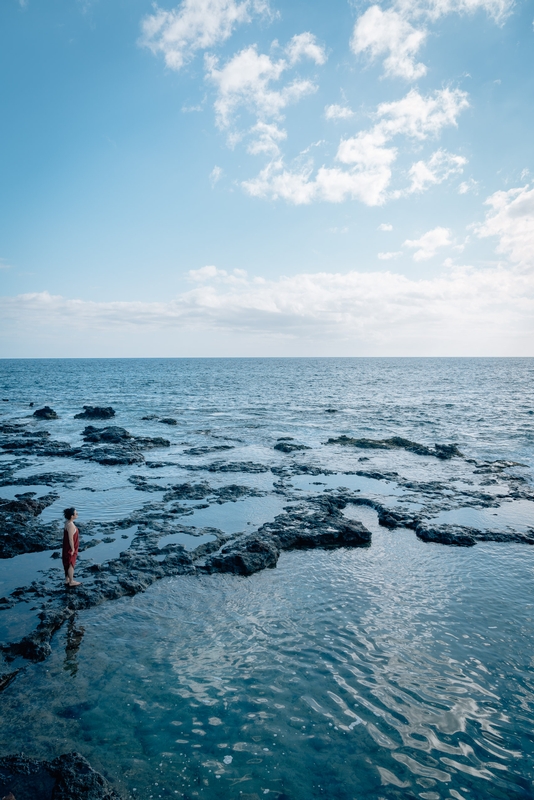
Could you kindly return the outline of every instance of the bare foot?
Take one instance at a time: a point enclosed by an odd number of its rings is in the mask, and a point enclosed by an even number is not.
[[[78,586],[81,585],[81,582],[76,581],[72,581],[67,584],[70,587]]]

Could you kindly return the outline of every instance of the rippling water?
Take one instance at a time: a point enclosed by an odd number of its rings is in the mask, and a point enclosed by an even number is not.
[[[143,595],[87,612],[76,621],[86,632],[78,652],[69,646],[69,630],[59,635],[47,666],[32,666],[19,684],[17,697],[7,698],[7,723],[2,730],[3,741],[52,753],[75,742],[97,766],[120,778],[124,787],[143,798],[196,794],[208,798],[266,795],[295,798],[412,797],[434,798],[533,797],[534,647],[532,589],[534,553],[518,545],[484,544],[470,550],[428,547],[408,534],[376,532],[371,549],[285,554],[277,568],[246,579],[226,576],[168,579]]]
[[[84,611],[53,639],[53,654],[44,664],[28,665],[3,694],[2,750],[48,757],[76,748],[133,796],[252,800],[268,795],[280,800],[418,798],[424,799],[534,798],[534,590],[534,549],[525,545],[481,543],[470,549],[424,544],[410,530],[384,531],[370,506],[348,506],[345,514],[366,524],[374,534],[371,548],[284,553],[276,568],[245,578],[221,575],[165,578],[140,595]],[[181,481],[207,481],[215,488],[235,483],[257,489],[258,497],[193,508],[181,520],[198,534],[169,533],[189,549],[213,535],[202,528],[217,528],[227,535],[256,528],[279,513],[287,500],[272,489],[278,477],[269,470],[296,460],[325,470],[324,475],[294,475],[285,481],[294,501],[343,486],[394,507],[428,504],[438,521],[522,531],[534,526],[533,502],[506,497],[495,507],[482,508],[468,498],[475,479],[468,461],[441,462],[402,451],[355,451],[323,446],[328,436],[404,437],[426,444],[455,442],[469,459],[509,459],[526,487],[531,486],[534,461],[534,361],[530,359],[295,359],[287,360],[185,360],[1,362],[1,420],[21,420],[31,414],[28,403],[53,405],[61,419],[27,425],[49,429],[55,439],[78,444],[85,422],[72,419],[84,403],[115,406],[114,422],[141,436],[166,436],[171,447],[146,453],[147,465],[108,467],[65,459],[32,459],[18,467],[19,479],[47,471],[69,472],[78,478],[42,516],[43,522],[55,519],[64,505],[76,504],[83,520],[110,522],[163,497],[138,491],[128,478],[139,474],[163,487]],[[0,592],[12,591],[33,570],[54,577],[48,552],[22,556],[0,564]],[[136,527],[81,554],[100,563],[130,546]],[[3,635],[33,623],[38,611],[27,606],[24,618],[6,612]],[[293,457],[272,450],[280,436],[290,436],[311,448]],[[448,482],[465,492],[460,499],[435,501],[431,481]],[[210,471],[210,465],[221,460],[227,463],[251,462],[264,467],[264,472]],[[389,473],[387,478],[342,473],[363,465]],[[15,485],[0,488],[6,499],[21,491],[49,491],[46,487]],[[427,495],[395,478],[395,474],[428,482]],[[483,477],[486,493],[503,489]],[[172,428],[157,421],[164,415],[178,420]],[[210,452],[187,452],[206,446]]]

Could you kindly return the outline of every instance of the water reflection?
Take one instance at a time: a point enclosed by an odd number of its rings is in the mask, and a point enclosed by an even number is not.
[[[95,763],[123,780],[123,787],[138,797],[197,796],[212,800],[267,794],[299,800],[320,797],[348,799],[359,798],[531,798],[532,792],[534,684],[530,656],[534,641],[526,598],[532,596],[531,572],[534,554],[518,546],[479,545],[468,552],[428,547],[406,532],[376,531],[371,549],[283,554],[277,568],[246,579],[232,576],[183,577],[159,582],[143,595],[83,613],[84,640],[74,620],[64,653],[56,650],[46,665],[18,678],[19,691],[30,699],[23,713],[26,729],[6,724],[0,736],[24,750],[23,730],[39,731],[40,738],[76,735],[72,743]],[[75,661],[77,668],[77,730],[62,727],[68,702],[59,689],[66,666]],[[9,720],[9,688],[4,695]],[[120,741],[120,747],[109,748],[109,741]]]
[[[78,673],[78,662],[77,655],[85,632],[85,628],[77,625],[77,615],[73,615],[70,619],[67,626],[67,633],[64,663],[63,669],[73,677]]]

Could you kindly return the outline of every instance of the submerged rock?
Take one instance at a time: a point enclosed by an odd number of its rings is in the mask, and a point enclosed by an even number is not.
[[[325,444],[336,444],[355,447],[365,449],[401,449],[421,455],[432,456],[443,460],[447,460],[453,457],[464,457],[455,444],[446,445],[437,444],[432,448],[410,440],[399,437],[393,437],[381,440],[376,440],[365,438],[354,438],[343,435],[336,438],[329,438]]]
[[[46,405],[44,408],[38,409],[34,412],[33,411],[33,416],[39,419],[48,419],[46,420],[58,419],[58,415],[53,409]]]
[[[159,420],[160,423],[168,425],[174,426],[178,424],[176,419],[172,418],[163,418]]]
[[[108,419],[115,416],[115,410],[111,407],[103,407],[84,405],[84,411],[79,413],[74,416],[75,419]]]
[[[47,762],[31,759],[23,755],[6,756],[0,759],[0,796],[9,796],[10,792],[16,800],[121,800],[121,796],[104,777],[95,771],[84,757],[74,751]]]
[[[291,453],[297,451],[310,450],[311,448],[305,445],[293,443],[284,439],[283,441],[279,441],[274,445],[274,449],[281,452],[287,453]]]
[[[223,451],[227,451],[235,448],[234,446],[228,445],[218,445],[214,446],[204,446],[194,447],[184,450],[184,454],[197,456],[198,455],[206,455],[214,452]]]

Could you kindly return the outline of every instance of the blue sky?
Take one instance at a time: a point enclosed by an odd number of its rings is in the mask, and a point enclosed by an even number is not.
[[[534,355],[534,170],[532,140],[534,125],[534,8],[530,2],[503,0],[403,0],[381,3],[285,0],[187,0],[157,4],[139,0],[4,0],[0,13],[0,138],[0,357],[286,355]]]

